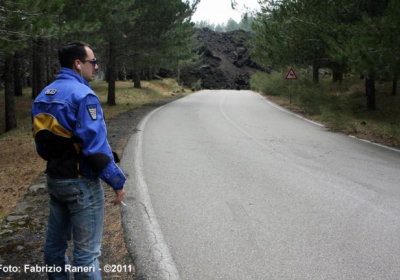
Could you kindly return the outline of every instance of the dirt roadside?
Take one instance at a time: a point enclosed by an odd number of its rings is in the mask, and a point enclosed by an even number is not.
[[[44,267],[43,256],[43,251],[48,212],[48,195],[45,186],[45,177],[43,173],[30,186],[29,191],[5,219],[0,234],[0,266],[19,270],[15,272],[7,272],[3,269],[0,270],[0,279],[46,279],[46,272],[29,272],[33,266],[34,271],[38,270],[36,266]],[[133,262],[126,248],[121,223],[120,206],[114,206],[110,203],[106,203],[102,251],[100,259],[100,266],[111,265],[122,265],[122,272],[103,273],[103,279],[135,279]],[[136,126],[145,115],[154,109],[180,98],[182,96],[174,96],[164,100],[144,105],[138,108],[125,112],[107,120],[108,138],[110,145],[114,151],[121,155]],[[115,194],[110,187],[105,185],[106,202],[111,201]],[[26,271],[25,265],[29,266]]]

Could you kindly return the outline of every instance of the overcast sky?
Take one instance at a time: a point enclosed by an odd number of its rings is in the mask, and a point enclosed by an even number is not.
[[[241,18],[241,14],[245,11],[245,6],[252,9],[260,7],[256,0],[237,0],[237,11],[231,8],[231,0],[201,0],[194,15],[193,14],[192,21],[195,22],[204,20],[216,24],[226,23],[230,19],[228,18],[233,18],[236,22],[240,22]]]

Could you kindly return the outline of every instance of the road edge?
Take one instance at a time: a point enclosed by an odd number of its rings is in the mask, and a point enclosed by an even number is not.
[[[288,114],[292,115],[298,118],[315,125],[320,127],[326,129],[326,126],[322,124],[315,121],[309,119],[291,111],[270,100],[265,96],[258,92],[255,92],[259,94],[261,99],[269,105]],[[335,133],[339,133],[341,134],[357,140],[366,143],[383,148],[389,150],[400,153],[400,149],[382,144],[375,142],[363,139],[354,135],[350,134],[346,134],[342,132],[332,132]]]
[[[170,253],[152,206],[151,200],[143,172],[142,137],[147,121],[158,111],[164,107],[174,102],[174,101],[154,110],[147,114],[139,123],[135,131],[130,138],[124,150],[121,161],[121,166],[127,176],[127,180],[125,185],[126,197],[125,199],[126,207],[121,206],[122,226],[124,233],[126,246],[134,261],[136,274],[136,279],[140,280],[145,279],[160,279],[179,280],[180,276],[173,259]]]

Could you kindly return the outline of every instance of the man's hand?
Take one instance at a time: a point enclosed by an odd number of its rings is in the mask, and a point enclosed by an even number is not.
[[[113,203],[115,205],[119,204],[124,198],[125,194],[125,190],[123,189],[119,190],[117,190],[115,191],[116,195],[116,198],[110,202]]]

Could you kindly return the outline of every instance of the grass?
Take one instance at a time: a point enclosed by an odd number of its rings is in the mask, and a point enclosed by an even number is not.
[[[318,121],[322,123],[331,130],[353,135],[368,140],[390,146],[400,147],[400,120],[398,117],[400,113],[400,95],[391,96],[391,82],[376,84],[377,91],[376,98],[377,109],[369,112],[366,108],[366,100],[364,82],[357,77],[345,77],[343,83],[332,83],[331,78],[320,78],[320,82],[317,85],[312,82],[311,77],[306,74],[299,75],[299,80],[293,81],[285,81],[285,73],[275,72],[269,74],[258,72],[252,76],[251,81],[252,89],[267,95],[272,100],[277,103],[309,118]]]
[[[14,207],[17,201],[23,197],[31,184],[45,168],[45,162],[36,154],[35,147],[31,132],[31,122],[30,111],[32,103],[30,88],[25,88],[22,97],[16,97],[16,114],[18,127],[4,134],[5,126],[4,91],[0,91],[0,106],[1,110],[0,121],[0,216],[0,226],[3,219]],[[98,96],[103,107],[104,115],[108,118],[145,104],[164,99],[172,95],[176,95],[182,90],[174,79],[165,79],[161,81],[142,81],[142,89],[135,89],[132,82],[117,82],[116,87],[116,106],[109,106],[106,104],[107,96],[107,83],[97,80],[92,83],[92,87]]]
[[[135,89],[132,82],[126,81],[117,82],[117,91],[116,98],[117,106],[110,106],[106,105],[107,99],[107,83],[100,81],[96,81],[91,84],[93,90],[95,91],[103,105],[103,110],[106,117],[110,117],[128,110],[136,108],[144,104],[164,99],[172,94],[175,94],[181,89],[174,79],[165,79],[163,80],[155,80],[150,82],[146,81],[141,81],[142,89]]]

